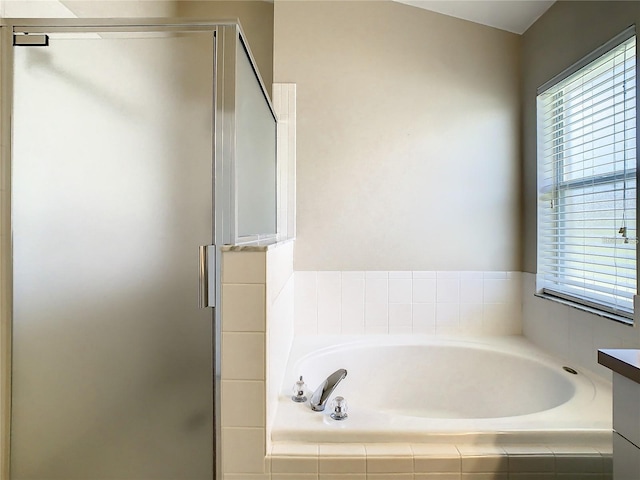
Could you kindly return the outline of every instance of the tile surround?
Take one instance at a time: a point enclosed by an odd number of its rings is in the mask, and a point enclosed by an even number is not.
[[[295,276],[295,335],[336,334],[404,334],[408,333],[427,334],[520,334],[522,330],[521,309],[521,276],[519,272],[432,272],[420,271],[330,272],[296,271]]]
[[[222,261],[222,349],[221,382],[222,466],[225,480],[259,480],[276,478],[271,473],[273,469],[277,472],[282,462],[272,465],[271,458],[265,455],[269,446],[267,433],[274,411],[274,402],[268,400],[277,396],[293,336],[293,241],[265,247],[262,251],[224,251]],[[309,461],[299,458],[301,462]]]
[[[274,445],[271,452],[272,480],[279,478],[285,469],[292,476],[295,469],[301,478],[345,480],[358,478],[362,480],[410,478],[414,480],[465,480],[486,479],[525,480],[559,478],[609,479],[611,474],[611,449],[602,452],[588,448],[577,450],[564,447],[522,446],[496,447],[480,447],[472,445],[414,444],[332,444],[308,445],[279,443]],[[272,469],[275,464],[278,471]]]
[[[437,445],[334,444],[328,445],[270,445],[268,439],[268,408],[263,400],[275,373],[268,351],[278,350],[286,360],[287,343],[293,336],[294,317],[292,303],[298,308],[301,297],[306,303],[302,308],[313,320],[302,328],[316,335],[329,312],[340,312],[340,333],[393,333],[395,329],[410,329],[410,333],[441,333],[452,325],[461,328],[470,325],[474,332],[483,334],[500,328],[510,332],[521,320],[517,304],[526,303],[525,315],[531,314],[531,301],[519,293],[520,274],[507,272],[448,272],[439,276],[437,272],[409,272],[381,272],[296,272],[293,289],[292,248],[275,253],[230,252],[223,271],[229,293],[224,322],[223,356],[228,364],[223,370],[223,464],[225,480],[386,480],[474,480],[479,479],[544,480],[549,478],[607,480],[611,478],[611,452],[606,450],[516,446],[479,449],[473,446]],[[599,335],[617,344],[625,340],[605,327],[594,324],[587,334],[571,340],[582,347],[595,344]],[[570,345],[572,322],[580,322],[567,311],[558,324],[538,325],[534,328],[554,327],[560,333],[556,348]],[[244,305],[237,301],[238,292],[251,298]],[[554,307],[535,305],[546,313],[557,313]],[[237,350],[255,353],[250,357],[236,355]],[[365,316],[373,307],[379,307],[373,318]],[[280,267],[269,267],[268,254],[271,258]],[[273,321],[275,336],[266,326]],[[241,415],[247,409],[252,409],[253,415]],[[253,255],[248,259],[240,259],[236,255]],[[236,267],[244,273],[231,272]],[[515,320],[508,321],[515,310]]]

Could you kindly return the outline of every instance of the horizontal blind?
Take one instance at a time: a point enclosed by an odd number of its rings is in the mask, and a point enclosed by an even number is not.
[[[631,317],[633,312],[633,297],[636,293],[636,258],[637,242],[636,219],[636,41],[633,35],[538,95],[538,185],[539,189],[538,250],[538,285],[544,292],[619,315]]]

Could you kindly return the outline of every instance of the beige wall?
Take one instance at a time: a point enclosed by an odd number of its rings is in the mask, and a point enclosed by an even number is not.
[[[640,24],[640,2],[592,1],[561,1],[554,4],[522,37],[522,59],[523,145],[523,184],[524,210],[523,233],[524,249],[523,270],[527,272],[536,272],[536,252],[537,244],[536,221],[537,216],[536,114],[536,89],[557,74],[561,72],[632,24]]]
[[[519,270],[519,123],[518,36],[501,31],[404,5],[385,1],[331,2],[275,0],[274,81],[296,83],[298,92],[297,169],[297,219],[295,270]]]

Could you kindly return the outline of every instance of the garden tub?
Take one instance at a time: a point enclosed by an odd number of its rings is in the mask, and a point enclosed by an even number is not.
[[[522,336],[454,338],[448,337],[390,336],[363,337],[299,337],[294,340],[271,432],[273,442],[358,443],[395,443],[510,444],[601,445],[611,441],[611,384],[594,374],[563,362],[542,351]],[[330,399],[324,412],[313,412],[308,403],[296,403],[291,400],[291,388],[301,374],[308,387],[307,398],[333,372],[341,368],[347,369],[348,375],[337,387],[331,397],[342,396],[348,403],[348,418],[339,422],[331,418]]]

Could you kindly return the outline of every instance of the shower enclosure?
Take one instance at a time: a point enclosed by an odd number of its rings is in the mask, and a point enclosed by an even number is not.
[[[11,408],[11,479],[205,480],[215,477],[216,469],[220,323],[218,308],[220,271],[218,246],[276,237],[276,117],[238,24],[202,24],[81,21],[5,24],[3,42],[12,72],[5,72],[5,102],[12,102],[10,133],[5,125],[4,140],[10,139],[11,162],[3,158],[5,172],[11,172],[12,304],[12,325]]]

